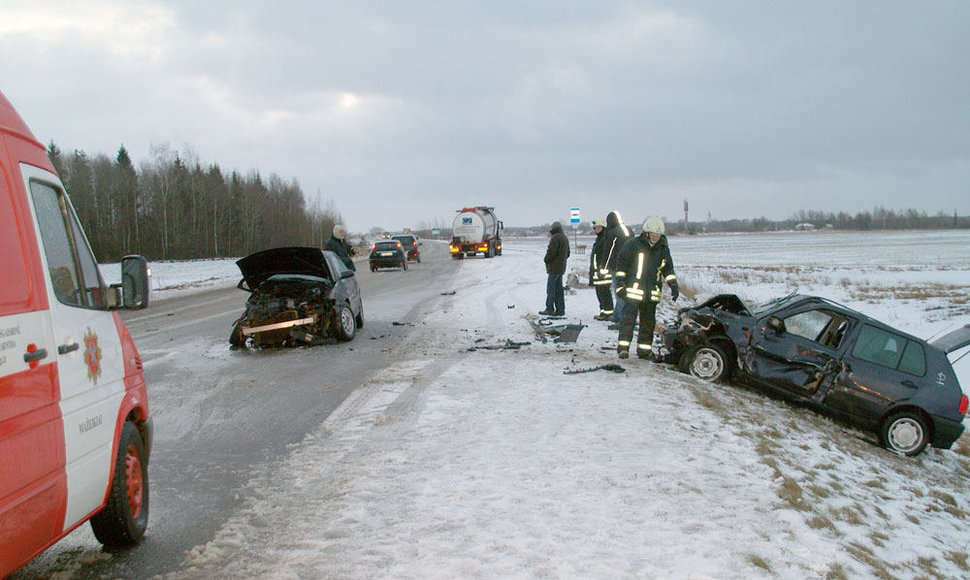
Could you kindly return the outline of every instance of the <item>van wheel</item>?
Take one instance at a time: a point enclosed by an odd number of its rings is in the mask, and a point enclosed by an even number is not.
[[[682,364],[684,370],[695,377],[706,381],[715,382],[726,380],[730,373],[730,362],[722,346],[712,343],[697,346],[689,350],[685,355]]]
[[[902,412],[891,416],[883,423],[881,431],[881,441],[886,448],[894,452],[908,456],[915,456],[921,453],[927,445],[929,440],[929,430],[922,416],[914,412]]]
[[[148,459],[143,440],[140,433],[133,423],[126,421],[121,433],[111,486],[105,508],[91,519],[91,526],[96,537],[106,548],[127,548],[138,544],[142,539],[147,528],[149,509],[149,482],[147,470]]]
[[[343,341],[349,341],[353,339],[356,333],[357,327],[357,320],[350,308],[347,304],[343,304],[339,307],[338,314],[338,324],[336,330],[337,338]]]

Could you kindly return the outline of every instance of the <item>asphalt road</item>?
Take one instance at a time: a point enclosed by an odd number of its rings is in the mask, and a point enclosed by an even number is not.
[[[358,263],[358,279],[362,289],[365,323],[353,341],[315,347],[256,351],[229,349],[228,338],[233,321],[241,314],[247,294],[231,286],[156,300],[148,309],[123,314],[143,358],[156,430],[150,465],[150,521],[145,541],[135,549],[110,554],[104,553],[86,524],[12,576],[12,580],[48,578],[58,574],[72,579],[141,578],[178,573],[188,551],[209,541],[235,508],[245,500],[245,485],[253,473],[270,470],[287,455],[287,450],[324,421],[367,377],[408,356],[404,344],[420,304],[434,297],[459,267],[447,254],[447,246],[429,241],[422,244],[422,262],[401,270],[368,271],[366,261]]]

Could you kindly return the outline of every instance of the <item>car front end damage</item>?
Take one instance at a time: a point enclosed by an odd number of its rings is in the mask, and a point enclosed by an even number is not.
[[[243,346],[250,345],[259,347],[274,346],[315,345],[327,342],[334,330],[339,324],[335,300],[329,297],[334,285],[327,280],[311,276],[297,275],[276,275],[265,280],[247,299],[245,312],[235,323],[230,341],[233,346]]]
[[[661,357],[664,362],[676,365],[686,372],[711,380],[728,379],[738,367],[738,346],[746,342],[750,325],[752,321],[748,309],[740,299],[733,295],[718,295],[697,306],[681,309],[675,322],[667,327],[662,334]]]

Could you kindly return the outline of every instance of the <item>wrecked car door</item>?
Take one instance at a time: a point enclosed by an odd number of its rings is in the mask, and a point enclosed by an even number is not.
[[[824,406],[835,412],[866,423],[874,423],[891,407],[914,396],[921,387],[933,388],[935,376],[927,372],[926,352],[922,344],[886,329],[869,324],[864,324],[845,359],[845,371],[835,382],[824,402]]]
[[[758,382],[795,398],[809,398],[821,396],[841,368],[842,349],[845,345],[847,333],[851,330],[854,320],[843,313],[827,308],[799,308],[792,311],[782,311],[760,319],[753,329],[749,345],[743,358],[744,371]]]

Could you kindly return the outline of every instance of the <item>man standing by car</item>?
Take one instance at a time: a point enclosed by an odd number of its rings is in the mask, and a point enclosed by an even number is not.
[[[540,315],[555,316],[564,316],[565,312],[563,278],[565,273],[567,260],[570,254],[568,238],[563,232],[561,223],[557,221],[552,224],[550,231],[551,236],[544,259],[547,273],[547,289],[546,306],[544,310],[539,312]]]
[[[624,223],[618,209],[608,213],[604,243],[606,254],[606,266],[612,278],[611,291],[615,304],[612,316],[612,320],[617,326],[610,325],[610,329],[617,329],[621,319],[624,300],[617,292],[618,288],[615,275],[617,267],[617,258],[620,250],[631,236],[630,230]]]
[[[592,246],[589,278],[590,284],[594,287],[600,310],[594,318],[598,320],[611,320],[614,310],[612,293],[611,295],[612,275],[607,266],[609,248],[606,247],[605,240],[606,229],[603,221],[597,219],[592,222],[593,229],[596,234],[596,238]]]
[[[665,233],[665,224],[661,218],[651,215],[643,224],[641,234],[624,244],[617,259],[617,270],[615,274],[618,295],[627,301],[621,319],[618,341],[618,356],[622,359],[628,358],[635,324],[639,315],[640,325],[637,343],[637,357],[651,360],[656,308],[661,298],[663,281],[671,288],[672,298],[675,302],[679,295],[679,288]]]
[[[352,257],[355,252],[346,240],[346,230],[344,226],[340,224],[335,224],[331,236],[323,246],[323,250],[330,250],[336,253],[350,270],[356,270]]]

